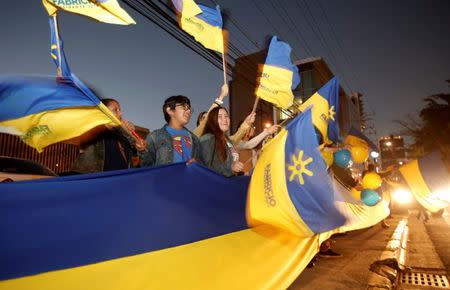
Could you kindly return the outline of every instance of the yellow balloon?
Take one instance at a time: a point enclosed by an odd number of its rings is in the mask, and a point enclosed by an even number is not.
[[[350,149],[351,156],[354,163],[362,163],[366,161],[368,159],[369,155],[369,151],[367,147],[357,146],[352,146]]]
[[[332,165],[334,160],[333,153],[333,152],[326,150],[322,150],[324,151],[321,151],[322,156],[327,166],[327,168],[331,166]]]
[[[356,200],[360,200],[361,196],[361,191],[358,190],[352,187],[350,193],[352,197]]]
[[[373,172],[369,172],[363,177],[362,184],[364,189],[376,189],[381,186],[382,181],[381,177],[377,174]]]

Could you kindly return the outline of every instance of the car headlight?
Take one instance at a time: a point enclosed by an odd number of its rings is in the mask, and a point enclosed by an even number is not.
[[[396,189],[392,194],[392,199],[397,202],[399,203],[406,204],[410,203],[413,201],[413,197],[410,191],[409,191],[405,189]]]

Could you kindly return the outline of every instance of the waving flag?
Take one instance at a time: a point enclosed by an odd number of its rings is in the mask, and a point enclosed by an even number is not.
[[[276,36],[273,36],[269,46],[268,54],[264,65],[261,66],[260,75],[255,93],[260,98],[272,103],[279,107],[288,108],[292,105],[294,97],[292,91],[292,90],[296,88],[300,82],[300,79],[297,66],[293,64],[290,57],[291,47],[286,43],[278,40]]]
[[[70,1],[62,0],[42,0],[43,4],[50,16],[56,15],[58,10],[62,10],[90,17],[99,21],[112,24],[127,25],[136,23],[128,14],[125,10],[122,9],[116,0],[68,0]]]
[[[311,111],[307,110],[284,128],[270,143],[266,144],[254,170],[249,190],[247,213],[250,225],[267,224],[281,228],[296,235],[304,237],[334,229],[344,224],[345,219],[336,208],[331,180],[327,173],[325,165],[320,154],[311,119]]]
[[[400,167],[399,170],[410,190],[420,204],[430,211],[435,212],[450,205],[450,177],[438,152],[434,152],[421,158],[412,161]]]
[[[179,23],[182,29],[192,36],[205,47],[223,54],[224,52],[224,46],[222,26],[223,26],[222,18],[219,5],[214,9],[202,5],[198,5],[192,0],[172,0],[173,4],[179,15]]]
[[[345,139],[344,143],[347,144],[354,146],[359,146],[372,149],[374,151],[379,151],[377,146],[365,135],[360,131],[361,130],[356,129],[352,126],[346,138]]]
[[[319,130],[325,143],[330,143],[330,141],[337,142],[339,139],[338,110],[339,106],[339,82],[336,76],[334,77],[300,106],[300,110],[302,111],[306,110],[309,106],[312,106],[312,117],[314,126]]]
[[[59,34],[57,20],[56,16],[50,16],[49,20],[51,35],[51,57],[55,63],[57,67],[58,72],[58,76],[63,77],[69,77],[71,74],[64,52],[63,46],[63,42]]]
[[[47,146],[52,144],[79,136],[97,126],[106,124],[115,125],[120,125],[120,121],[103,105],[97,97],[74,76],[64,81],[58,81],[53,77],[14,77],[2,76],[0,82],[0,132],[18,135],[27,144],[35,148],[40,152]]]

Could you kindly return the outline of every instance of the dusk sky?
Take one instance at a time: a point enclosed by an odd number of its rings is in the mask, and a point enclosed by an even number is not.
[[[258,44],[258,48],[239,32],[232,23],[227,22],[231,41],[245,53],[249,54],[264,48],[266,37],[276,34],[291,45],[296,56],[300,58],[322,56],[335,74],[339,76],[346,92],[357,91],[363,94],[367,110],[375,112],[375,121],[378,137],[399,130],[392,120],[403,118],[407,113],[416,114],[423,105],[422,99],[429,95],[450,90],[445,80],[450,79],[450,0],[411,0],[407,1],[373,0],[275,0],[218,0],[219,4],[246,32]],[[198,112],[206,110],[217,95],[222,82],[222,72],[125,4],[119,1],[121,5],[136,20],[137,25],[123,26],[100,23],[90,19],[67,13],[59,13],[60,33],[64,41],[66,55],[72,71],[79,77],[99,90],[104,96],[117,98],[121,103],[125,118],[152,130],[160,127],[164,124],[161,108],[164,99],[171,95],[182,94],[190,98],[195,109],[189,128],[193,128]],[[49,30],[47,14],[39,0],[17,0],[13,1],[1,1],[0,16],[1,25],[0,74],[30,74],[53,75],[57,72],[49,54]],[[296,24],[295,30],[291,28],[286,11]],[[210,0],[196,1],[209,6],[213,5]]]

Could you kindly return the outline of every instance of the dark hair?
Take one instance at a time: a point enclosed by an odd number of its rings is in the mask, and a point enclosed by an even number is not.
[[[219,110],[224,109],[228,114],[228,111],[223,107],[219,106],[214,108],[209,112],[208,117],[203,134],[203,135],[209,133],[213,135],[215,139],[215,149],[219,154],[220,160],[225,161],[227,157],[226,143],[228,139],[226,135],[220,128],[218,121]]]
[[[180,95],[175,95],[177,96],[172,96],[166,99],[164,103],[162,108],[163,110],[164,118],[167,123],[169,123],[170,119],[170,115],[166,112],[166,109],[169,108],[172,110],[174,110],[176,105],[179,104],[184,105],[186,104],[190,106],[190,100],[186,96]]]
[[[196,124],[198,127],[199,125],[201,121],[201,120],[206,113],[207,115],[207,112],[205,111],[203,111],[199,113]]]
[[[117,100],[110,98],[104,98],[100,100],[102,101],[101,102],[106,106],[108,106],[110,103],[115,102],[120,105],[120,104]]]

